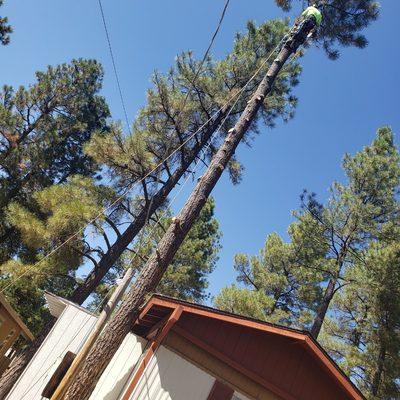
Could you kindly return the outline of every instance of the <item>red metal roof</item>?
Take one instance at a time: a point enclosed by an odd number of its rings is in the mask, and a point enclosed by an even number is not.
[[[133,331],[137,334],[145,337],[178,307],[182,307],[182,312],[172,330],[204,349],[266,388],[282,399],[299,400],[363,400],[363,396],[347,377],[308,332],[280,326],[225,312],[215,309],[155,294],[145,306],[134,326]]]

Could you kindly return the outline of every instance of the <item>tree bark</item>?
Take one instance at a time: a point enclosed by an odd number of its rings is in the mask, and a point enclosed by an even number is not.
[[[314,339],[317,339],[319,334],[331,301],[332,301],[335,291],[337,280],[336,278],[331,278],[328,283],[327,287],[326,287],[322,301],[315,318],[310,332]]]
[[[107,327],[90,352],[80,372],[67,391],[64,400],[86,400],[91,394],[104,370],[130,330],[139,313],[139,309],[148,293],[154,291],[161,279],[167,267],[195,221],[210,194],[235,151],[243,136],[249,128],[259,109],[265,96],[271,91],[271,87],[279,72],[289,57],[304,41],[307,35],[315,27],[315,20],[311,18],[304,22],[296,33],[287,40],[258,87],[234,128],[227,136],[224,142],[213,158],[206,172],[197,184],[194,190],[180,212],[166,232],[152,255],[141,272],[121,307],[111,319]]]
[[[215,119],[202,135],[201,139],[184,159],[184,163],[178,167],[159,191],[154,195],[153,199],[149,203],[150,208],[144,207],[136,218],[113,244],[100,260],[97,268],[93,269],[82,284],[75,289],[69,300],[81,305],[90,295],[94,291],[106,274],[115,263],[129,244],[131,243],[146,223],[147,218],[151,217],[158,208],[166,201],[167,197],[191,164],[196,158],[201,150],[221,123],[228,110],[228,107],[224,107]],[[56,320],[52,319],[50,323],[45,326],[43,330],[27,348],[17,356],[13,360],[9,367],[0,378],[0,400],[3,400],[17,380],[47,335],[50,331]]]

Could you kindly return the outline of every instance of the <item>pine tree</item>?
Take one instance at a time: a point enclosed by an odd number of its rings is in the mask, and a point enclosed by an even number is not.
[[[332,187],[330,197],[326,205],[319,204],[314,195],[302,196],[303,208],[294,214],[298,220],[289,227],[289,242],[285,243],[275,234],[268,237],[265,247],[258,257],[236,256],[235,263],[240,287],[233,286],[223,289],[215,300],[216,307],[270,321],[312,330],[318,327],[318,334],[322,327],[320,341],[369,398],[390,399],[398,392],[400,338],[398,281],[399,277],[398,259],[399,251],[397,242],[398,234],[399,208],[398,195],[400,186],[400,155],[393,141],[393,132],[385,127],[378,130],[376,138],[372,144],[353,156],[346,154],[343,165],[347,180],[345,184],[336,182]]]
[[[395,217],[398,205],[394,195],[398,187],[400,176],[399,154],[393,142],[393,133],[387,126],[378,130],[376,139],[368,146],[353,157],[346,155],[344,159],[343,166],[348,180],[347,184],[334,183],[328,203],[325,207],[317,202],[314,194],[303,196],[303,211],[296,216],[300,219],[312,217],[325,231],[325,239],[329,246],[329,250],[326,255],[330,272],[328,277],[325,281],[326,288],[311,329],[311,334],[317,338],[320,331],[331,302],[337,292],[344,285],[343,273],[354,264],[359,252],[363,250],[370,240],[377,237],[382,224]]]
[[[228,133],[223,143],[213,157],[207,171],[201,178],[184,206],[160,241],[119,309],[109,322],[108,326],[89,352],[81,367],[79,372],[65,391],[64,399],[87,399],[90,395],[102,373],[129,331],[137,316],[140,308],[148,293],[155,290],[167,268],[195,221],[211,192],[227,166],[237,147],[254,121],[267,95],[271,92],[273,83],[290,56],[296,52],[317,24],[317,19],[312,16],[305,18],[303,23],[289,35],[279,50],[278,54],[261,81],[254,93],[248,101],[244,110],[236,124]]]
[[[353,268],[345,272],[348,283],[334,300],[332,310],[334,314],[328,320],[324,327],[321,338],[323,344],[369,399],[376,399],[387,400],[396,398],[400,392],[399,380],[400,376],[400,258],[400,249],[397,239],[388,241],[380,239],[379,241],[373,241]],[[398,236],[398,229],[391,220],[389,229]]]
[[[202,302],[207,299],[208,277],[214,269],[217,261],[217,255],[220,249],[219,241],[220,237],[219,226],[214,214],[215,203],[211,197],[202,210],[197,221],[193,226],[173,259],[156,290],[157,293],[196,302]],[[145,230],[145,235],[138,240],[137,247],[127,260],[128,265],[140,271],[143,267],[143,262],[149,258],[157,243],[172,223],[172,212],[167,208],[153,223],[148,225]]]
[[[298,222],[292,223],[288,230],[290,241],[285,243],[279,235],[275,233],[268,236],[264,247],[257,256],[250,256],[243,254],[236,254],[234,262],[234,267],[237,272],[237,279],[238,285],[233,285],[223,288],[215,298],[214,303],[216,307],[227,311],[279,324],[305,329],[309,328],[322,294],[320,284],[326,272],[324,271],[325,255],[327,247],[324,242],[310,241],[308,236],[304,235],[305,225],[313,227],[315,237],[322,233],[318,226],[310,219]]]
[[[0,94],[0,263],[4,262],[24,251],[18,232],[6,222],[5,211],[11,202],[17,202],[35,213],[32,197],[35,192],[56,183],[64,183],[69,176],[76,174],[93,175],[96,169],[93,159],[83,153],[83,146],[90,138],[94,131],[104,132],[107,128],[106,119],[110,114],[103,98],[97,94],[101,88],[103,73],[102,68],[97,62],[90,60],[74,60],[69,64],[63,64],[56,67],[50,67],[44,72],[36,72],[37,82],[28,88],[22,86],[16,90],[9,86],[4,86]]]
[[[6,45],[9,43],[10,39],[9,35],[13,32],[12,28],[8,23],[8,18],[6,17],[1,17],[0,15],[0,42],[2,45]],[[0,0],[0,8],[4,5],[4,0]]]
[[[0,287],[4,290],[8,299],[34,333],[38,333],[48,319],[48,311],[44,306],[43,289],[67,298],[76,287],[76,272],[82,264],[87,250],[87,236],[94,232],[85,232],[88,222],[98,215],[106,204],[114,199],[114,194],[112,190],[106,187],[96,185],[91,178],[76,175],[69,178],[66,183],[54,185],[40,191],[33,193],[31,201],[35,203],[35,213],[17,202],[12,202],[8,207],[6,213],[6,222],[20,233],[22,249],[17,256],[11,259],[1,265]],[[96,227],[92,225],[91,229],[102,230],[102,221],[98,219]],[[52,249],[60,245],[67,240],[66,244],[53,253]]]
[[[209,283],[208,278],[215,268],[220,248],[220,233],[218,223],[214,216],[215,201],[210,197],[200,214],[198,219],[191,229],[181,247],[168,267],[164,276],[154,292],[198,303],[205,301],[209,296],[207,290]],[[156,212],[154,217],[142,230],[135,244],[122,259],[118,269],[120,273],[126,268],[132,268],[139,273],[160,239],[172,222],[172,213],[169,207],[163,207]],[[95,298],[90,306],[95,307],[99,305],[103,296],[109,294],[110,286],[115,280],[115,271],[106,275],[104,282],[96,290]]]
[[[365,48],[368,44],[367,38],[362,34],[362,30],[378,17],[379,13],[379,2],[372,0],[308,0],[309,5],[318,5],[322,8],[324,17],[320,26],[318,34],[314,39],[319,46],[322,47],[330,59],[334,60],[338,58],[340,54],[339,48],[353,46],[359,48]],[[290,11],[293,6],[298,5],[304,5],[302,0],[274,0],[284,11]]]

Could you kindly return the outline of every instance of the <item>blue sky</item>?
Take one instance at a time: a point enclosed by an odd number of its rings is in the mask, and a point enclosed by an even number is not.
[[[353,153],[372,140],[376,129],[383,125],[390,125],[398,136],[400,130],[399,97],[400,80],[399,67],[398,21],[400,13],[400,2],[396,0],[381,0],[381,18],[365,31],[371,44],[364,50],[351,48],[342,50],[341,59],[331,62],[320,49],[310,49],[302,60],[303,72],[300,85],[295,90],[299,103],[295,118],[287,124],[280,123],[274,130],[263,129],[251,148],[241,146],[237,154],[245,166],[243,183],[234,187],[225,176],[213,192],[216,202],[216,214],[223,233],[221,254],[217,269],[210,278],[210,292],[215,296],[221,287],[234,281],[232,262],[234,254],[238,252],[254,254],[260,250],[268,233],[277,232],[285,236],[287,227],[292,220],[291,211],[299,206],[299,195],[305,187],[313,191],[323,200],[332,181],[343,179],[341,161],[345,152]],[[151,74],[155,69],[165,71],[173,64],[175,55],[190,48],[200,58],[205,50],[219,18],[225,0],[155,0],[151,1],[127,0],[102,0],[130,121],[134,118],[138,109],[145,104],[145,93]],[[98,7],[97,0],[74,1],[68,0],[6,0],[2,13],[8,16],[15,30],[9,46],[1,48],[0,84],[25,85],[33,82],[35,71],[79,57],[98,59],[106,70],[103,93],[110,105],[114,119],[124,119]],[[234,33],[245,28],[246,21],[252,19],[260,23],[267,19],[284,16],[283,12],[275,6],[273,1],[259,0],[232,0],[225,20],[212,52],[215,57],[222,57],[231,49]],[[177,209],[182,205],[191,187],[187,185],[173,206]]]

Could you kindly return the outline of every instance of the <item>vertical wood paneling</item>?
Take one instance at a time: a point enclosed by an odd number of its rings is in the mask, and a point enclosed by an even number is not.
[[[71,305],[70,305],[66,306],[53,328],[42,344],[13,388],[6,398],[8,400],[42,400],[41,394],[44,388],[65,355],[69,351],[77,353],[86,337],[91,330],[97,318]]]

